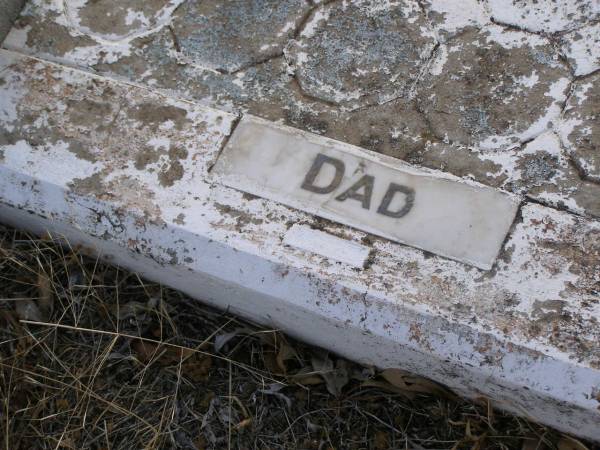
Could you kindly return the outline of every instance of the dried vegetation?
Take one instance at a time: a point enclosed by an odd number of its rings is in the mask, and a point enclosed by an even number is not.
[[[201,305],[178,292],[141,279],[137,275],[106,264],[86,255],[86,251],[58,245],[52,237],[37,239],[9,228],[0,228],[0,449],[225,449],[471,449],[498,448],[580,450],[593,447],[536,424],[495,411],[487,401],[464,402],[439,385],[396,369],[381,371],[359,365],[286,337],[279,331],[259,327]]]

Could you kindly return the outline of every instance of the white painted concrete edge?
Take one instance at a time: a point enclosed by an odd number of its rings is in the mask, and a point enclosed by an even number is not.
[[[453,314],[449,304],[461,298],[467,303],[483,302],[497,290],[520,294],[533,304],[535,299],[563,289],[562,280],[557,284],[532,255],[537,237],[560,240],[563,227],[576,221],[571,215],[529,203],[520,209],[524,223],[514,227],[507,245],[513,246],[513,262],[497,266],[496,280],[480,287],[486,292],[474,292],[485,273],[439,257],[425,257],[421,251],[381,241],[370,245],[379,255],[370,272],[357,271],[353,264],[339,263],[283,243],[289,222],[310,223],[314,218],[266,200],[247,200],[236,190],[207,184],[199,178],[189,180],[189,186],[198,190],[199,199],[182,210],[187,191],[155,191],[165,203],[164,221],[147,220],[140,226],[140,213],[133,208],[123,210],[119,199],[105,201],[94,195],[79,195],[68,188],[66,182],[45,169],[55,157],[68,155],[62,146],[55,146],[53,154],[34,153],[40,168],[0,163],[0,221],[40,233],[48,230],[76,244],[86,245],[107,260],[182,291],[219,308],[226,309],[352,359],[381,367],[400,367],[441,382],[465,397],[487,396],[494,405],[577,435],[600,441],[600,413],[595,395],[600,387],[600,371],[546,343],[525,339],[517,329],[513,334],[502,332],[501,323],[494,323],[496,316],[480,318],[479,324]],[[214,209],[217,200],[227,207],[255,215],[262,223],[240,230],[235,228],[235,221]],[[83,83],[90,75],[40,62],[35,63],[44,71],[64,72],[70,83]],[[365,234],[328,224],[343,238],[357,243]],[[192,223],[183,226],[173,221],[179,211],[193,212]],[[196,170],[200,175],[214,156],[208,148]],[[445,289],[433,289],[435,278],[449,275]],[[550,216],[557,231],[535,228]],[[111,82],[115,89],[130,92],[138,88]],[[135,93],[159,101],[148,89]],[[193,259],[188,262],[184,257],[186,248],[193,249]],[[71,159],[73,173],[84,162]],[[181,257],[173,260],[168,250],[175,248]],[[542,278],[528,278],[529,271],[542,273]],[[598,228],[597,222],[585,222],[589,230]],[[440,306],[430,302],[436,297]]]
[[[136,253],[126,248],[124,242],[108,241],[95,237],[86,230],[85,224],[95,220],[95,212],[81,210],[61,220],[50,219],[36,212],[10,206],[3,202],[0,206],[1,221],[40,234],[50,231],[56,237],[62,237],[72,245],[82,245],[109,263],[127,268],[151,280],[177,289],[208,304],[273,328],[283,330],[291,336],[327,349],[358,362],[383,368],[399,367],[443,383],[459,395],[468,398],[489,398],[494,406],[582,437],[600,441],[600,416],[573,395],[573,387],[591,391],[600,384],[600,372],[534,353],[528,349],[488,336],[484,338],[490,351],[504,354],[503,367],[496,369],[479,365],[468,354],[477,355],[482,336],[470,327],[451,325],[446,319],[418,311],[410,307],[393,304],[370,294],[320,278],[318,273],[312,273],[285,266],[214,241],[174,229],[166,230],[151,225],[147,233],[167,237],[173,242],[182,239],[195,246],[204,257],[202,266],[194,269],[166,264],[150,255]],[[439,345],[425,353],[413,343],[412,323],[419,323],[423,329],[438,330]],[[44,198],[60,198],[65,194],[55,187],[44,183],[37,186]],[[325,290],[339,300],[325,311],[313,305],[322,304]],[[391,316],[404,318],[391,332],[383,326]],[[108,216],[115,213],[107,205],[105,211],[97,211]],[[34,180],[17,177],[23,182],[31,184]]]

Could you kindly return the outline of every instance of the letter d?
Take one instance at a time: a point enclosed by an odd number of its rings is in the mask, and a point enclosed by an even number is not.
[[[340,184],[345,170],[345,166],[344,162],[338,159],[327,156],[321,153],[319,153],[316,157],[311,167],[307,173],[303,182],[301,188],[315,193],[326,194],[335,190]],[[325,163],[332,165],[335,169],[335,175],[329,184],[325,186],[316,186],[315,181],[323,166]]]

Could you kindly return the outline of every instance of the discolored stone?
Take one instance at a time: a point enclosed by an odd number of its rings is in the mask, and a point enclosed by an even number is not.
[[[559,129],[562,140],[571,153],[575,163],[580,170],[583,177],[600,183],[600,73],[575,82],[574,87],[566,106],[563,120],[560,124]]]
[[[486,397],[499,406],[569,432],[600,441],[598,403],[594,396],[600,383],[600,343],[598,287],[600,270],[600,221],[530,202],[533,187],[548,192],[551,183],[577,184],[562,171],[568,160],[554,135],[547,130],[527,145],[493,151],[437,143],[439,161],[484,176],[489,171],[490,182],[511,183],[517,193],[530,187],[491,271],[483,271],[304,213],[265,198],[255,198],[224,186],[213,171],[232,130],[234,139],[241,123],[233,116],[149,89],[2,50],[0,54],[0,128],[11,134],[0,134],[0,218],[41,234],[46,230],[82,245],[143,276],[199,296],[224,309],[241,314],[343,354],[380,367],[401,367],[444,383],[461,395]],[[412,103],[397,101],[376,108],[388,121],[377,130],[377,120],[366,120],[370,108],[360,108],[346,126],[353,124],[383,136],[398,115],[410,116]],[[324,245],[293,240],[291,223],[330,236]],[[364,157],[365,151],[294,130],[308,147],[321,143]],[[336,132],[335,111],[324,108],[309,123]],[[368,159],[409,171],[420,170],[372,153]],[[339,258],[359,245],[361,258]],[[438,219],[454,218],[458,212],[447,202],[448,214]],[[307,100],[296,111],[311,111],[314,105]],[[286,171],[272,174],[287,182]],[[432,173],[440,182],[449,176]],[[581,185],[600,186],[584,180]]]
[[[168,20],[172,12],[184,0],[121,0],[117,2],[110,0],[64,0],[64,13],[71,26],[83,34],[110,41],[118,41],[148,32]]]
[[[310,6],[305,0],[237,0],[224,2],[213,0],[208,1],[192,0],[187,2],[174,13],[172,24],[182,55],[190,62],[209,69],[227,72],[233,72],[281,53],[285,44],[291,38],[309,10]]]
[[[63,182],[76,192],[83,194],[95,193],[106,199],[117,199],[147,208],[146,217],[157,220],[159,209],[152,205],[153,193],[149,192],[148,185],[154,183],[164,187],[179,188],[182,179],[193,178],[198,171],[206,170],[206,166],[197,162],[199,148],[217,149],[213,142],[232,119],[226,114],[219,114],[197,106],[137,89],[131,92],[127,86],[98,80],[73,71],[65,77],[59,66],[43,65],[31,60],[27,63],[9,67],[11,75],[0,88],[0,117],[8,134],[8,150],[0,161],[15,161],[41,173],[50,170],[57,184]],[[53,161],[52,165],[33,165],[24,161],[25,155],[33,152],[45,155]],[[11,98],[6,92],[25,92],[25,82],[30,90],[22,97]]]
[[[25,0],[0,0],[0,7],[3,11],[2,15],[0,15],[0,42],[2,41],[11,28],[13,22],[18,15],[21,9],[25,3]]]
[[[411,0],[380,2],[369,0],[345,0],[326,5],[316,10],[297,40],[286,49],[286,55],[293,65],[298,82],[305,93],[321,100],[353,109],[360,106],[382,103],[398,97],[409,96],[424,65],[430,56],[436,42],[417,3]]]
[[[569,86],[569,70],[559,60],[552,47],[545,39],[514,31],[508,31],[496,26],[489,26],[480,31],[471,28],[440,48],[436,59],[430,68],[428,75],[418,89],[419,104],[430,123],[434,134],[442,140],[465,145],[486,148],[504,148],[517,145],[538,135],[551,125],[558,117]]]
[[[600,18],[600,3],[596,0],[487,0],[488,6],[495,21],[534,32],[543,32],[550,33],[575,29],[584,24]]]
[[[560,160],[556,174],[543,184],[543,176],[556,161],[554,149],[540,147],[539,152],[521,151],[523,146],[557,126],[568,86],[569,72],[546,38],[489,24],[489,11],[477,0],[426,0],[419,10],[412,1],[350,1],[295,3],[302,14],[296,15],[284,36],[276,36],[277,50],[262,49],[257,56],[247,49],[263,38],[249,38],[239,50],[248,65],[215,68],[202,59],[194,60],[185,51],[182,29],[188,27],[192,35],[201,29],[193,25],[209,18],[193,17],[193,11],[208,11],[210,4],[230,8],[229,2],[186,2],[173,12],[173,22],[160,22],[148,32],[132,29],[133,34],[114,42],[99,35],[100,30],[85,32],[74,28],[62,8],[44,0],[31,0],[4,45],[9,48],[160,90],[165,93],[229,111],[246,112],[411,162],[523,194],[549,205],[599,217],[598,186],[569,160]],[[370,36],[394,36],[394,27],[376,29],[373,24],[389,24],[397,17],[406,17],[404,29],[418,33],[427,45],[443,42],[420,67],[407,68],[409,78],[416,73],[420,82],[411,81],[399,95],[397,90],[402,79],[386,74],[392,65],[403,68],[394,43],[383,40],[366,45],[361,42]],[[552,38],[577,74],[582,74],[586,64],[593,64],[594,47],[586,51],[565,47],[566,43],[583,43],[592,25]],[[346,83],[363,97],[332,102],[326,83]],[[168,157],[167,149],[146,148],[135,161],[141,168]],[[345,79],[343,66],[331,62],[352,59],[373,71],[356,71]],[[178,167],[175,161],[161,175],[165,183],[176,182]],[[207,57],[219,58],[219,51],[229,48],[229,60],[236,62],[236,47],[206,50]],[[147,18],[156,14],[155,2],[144,3]],[[278,14],[255,23],[285,23]],[[329,27],[346,21],[352,27],[343,31]],[[217,40],[228,36],[215,26],[211,32]],[[30,139],[41,143],[45,138],[41,131]],[[364,48],[366,56],[352,53],[355,48]],[[291,7],[292,1],[272,7]],[[0,137],[4,142],[14,139],[9,135]],[[118,0],[101,0],[118,6]],[[251,10],[251,1],[241,6]],[[86,3],[80,14],[93,5]],[[215,12],[209,20],[220,20]],[[336,38],[329,44],[325,35]],[[308,66],[319,58],[322,63]],[[243,14],[232,10],[226,14]],[[268,27],[260,31],[266,36]]]
[[[487,13],[483,2],[476,0],[422,0],[428,18],[441,41],[445,41],[468,27],[480,28],[489,24],[489,14]]]
[[[586,75],[596,70],[600,69],[600,22],[583,27],[575,31],[563,35],[560,39],[562,52],[568,60],[569,64],[573,67],[575,75],[580,76]]]

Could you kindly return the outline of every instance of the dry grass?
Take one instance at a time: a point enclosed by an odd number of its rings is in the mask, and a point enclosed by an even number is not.
[[[377,372],[372,368],[359,366],[313,347],[287,339],[280,331],[264,329],[203,306],[175,291],[140,279],[134,274],[109,266],[48,239],[38,240],[11,229],[0,227],[0,444],[4,449],[204,449],[212,448],[307,449],[534,448],[583,449],[584,444],[543,427],[492,410],[484,400],[479,405],[459,400],[440,386],[400,371]]]

